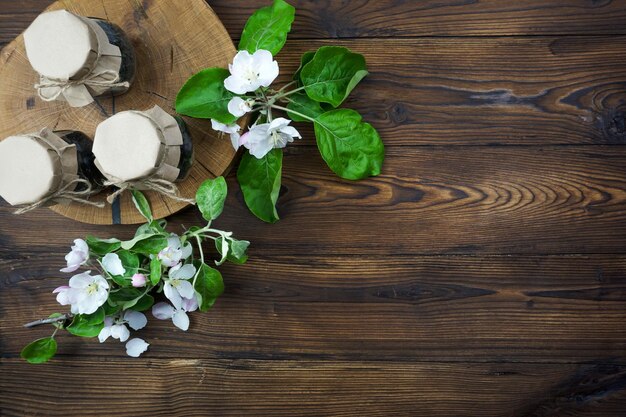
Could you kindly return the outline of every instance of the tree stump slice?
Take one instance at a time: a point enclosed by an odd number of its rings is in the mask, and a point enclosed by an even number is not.
[[[135,80],[129,91],[117,97],[101,96],[94,103],[82,108],[72,108],[64,102],[44,102],[37,96],[34,86],[39,77],[27,61],[22,34],[5,47],[0,55],[0,140],[11,135],[35,132],[46,126],[54,130],[79,130],[93,138],[97,125],[111,115],[123,110],[145,110],[158,105],[171,114],[175,114],[174,104],[177,91],[191,75],[205,68],[215,66],[226,67],[237,52],[226,30],[212,9],[202,0],[171,1],[166,0],[65,0],[55,2],[47,10],[64,9],[85,16],[105,19],[121,27],[134,45],[137,62],[137,72]],[[236,154],[228,138],[213,131],[208,120],[185,118],[194,142],[195,160],[187,180],[177,183],[182,196],[193,197],[198,187],[205,179],[223,175],[229,170]],[[49,207],[54,211],[77,221],[94,224],[133,224],[145,221],[135,208],[128,192],[119,197],[117,202],[102,209],[75,203]],[[180,210],[189,204],[173,201],[154,192],[145,191],[155,218],[163,218]],[[104,200],[112,190],[108,189],[93,197],[94,201]]]

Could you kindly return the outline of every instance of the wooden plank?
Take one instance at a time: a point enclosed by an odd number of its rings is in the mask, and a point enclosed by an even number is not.
[[[564,34],[576,35],[585,34],[626,34],[626,4],[622,1],[539,0],[519,2],[508,0],[483,0],[479,1],[437,0],[408,1],[390,0],[369,1],[364,0],[313,2],[306,0],[294,0],[289,2],[296,7],[297,15],[291,34],[291,38],[341,38],[374,37],[441,36],[472,36]],[[234,38],[238,38],[248,17],[258,8],[269,4],[269,0],[208,0],[209,4],[214,8]]]
[[[626,144],[626,59],[626,37],[574,37],[566,38],[540,37],[536,38],[496,38],[482,39],[452,38],[361,40],[311,43],[306,41],[291,41],[278,58],[283,75],[278,86],[287,81],[297,68],[302,53],[322,45],[342,45],[366,55],[370,74],[353,93],[343,106],[358,110],[376,127],[387,145],[443,145],[512,144],[535,145],[558,144]],[[302,132],[308,140],[300,143],[313,143],[312,128]]]
[[[193,313],[191,330],[183,334],[169,322],[151,319],[148,327],[136,334],[153,344],[146,358],[313,359],[327,360],[446,361],[492,362],[499,361],[561,363],[622,359],[626,347],[626,257],[613,255],[528,257],[493,256],[487,257],[314,257],[301,255],[266,258],[254,251],[247,266],[224,266],[222,270],[226,283],[226,293],[207,314]],[[56,303],[52,290],[67,281],[57,270],[61,254],[39,254],[24,260],[6,260],[0,264],[0,275],[3,279],[0,295],[1,332],[4,356],[15,357],[26,343],[50,333],[50,328],[24,329],[21,324],[66,310]],[[65,335],[59,336],[59,354],[64,357],[125,356],[124,348],[118,341],[103,343]]]
[[[617,0],[585,5],[577,0],[546,1],[530,0],[521,5],[504,1],[492,0],[463,4],[454,4],[450,1],[433,4],[435,0],[425,0],[420,4],[403,2],[396,0],[382,0],[375,4],[362,0],[349,2],[331,1],[324,4],[301,0],[290,0],[297,10],[297,16],[290,34],[291,39],[328,39],[341,38],[443,36],[488,36],[571,35],[599,34],[606,35],[626,34],[626,26],[623,19],[626,14],[626,6]],[[38,14],[51,4],[53,0],[0,0],[0,21],[3,27],[0,36],[8,42],[26,28]],[[216,11],[234,39],[238,39],[247,19],[254,11],[271,3],[271,0],[207,0],[208,4]]]
[[[463,2],[455,0],[425,0],[418,3],[395,0],[383,0],[372,2],[368,0],[315,2],[304,0],[292,0],[291,4],[297,8],[297,16],[290,35],[291,39],[313,39],[375,37],[458,36],[490,36],[626,34],[626,5],[623,1],[529,0],[522,3],[512,1],[490,0]],[[7,43],[23,31],[42,10],[50,4],[51,0],[1,0],[0,5],[0,45]],[[209,4],[217,13],[233,38],[238,39],[248,17],[258,8],[269,4],[270,0],[208,0]]]
[[[0,390],[12,394],[0,397],[0,405],[5,416],[43,415],[50,416],[130,416],[143,415],[160,416],[243,415],[266,416],[445,416],[473,415],[488,416],[535,416],[562,415],[595,416],[619,415],[626,405],[623,387],[626,383],[625,368],[607,365],[463,364],[435,364],[374,362],[352,363],[341,362],[220,360],[77,359],[73,358],[41,366],[32,366],[13,360],[1,360],[3,377],[0,381]]]
[[[326,166],[314,147],[287,147],[284,163],[282,196],[279,200],[279,212],[284,219],[274,225],[263,224],[248,212],[233,175],[229,176],[229,196],[227,209],[216,224],[254,242],[255,251],[264,255],[333,255],[504,254],[618,253],[626,253],[626,148],[619,146],[568,146],[564,147],[399,147],[387,149],[387,156],[381,177],[355,182],[340,180]],[[5,234],[0,240],[0,249],[7,251],[21,250],[26,253],[48,251],[52,247],[62,249],[78,236],[105,233],[101,228],[73,223],[41,209],[20,217],[10,216],[10,209],[6,207],[0,210]],[[199,212],[191,208],[171,218],[173,228],[200,222]],[[49,237],[44,240],[38,239],[32,224],[44,224]],[[134,230],[128,227],[112,229],[119,238],[131,238]]]

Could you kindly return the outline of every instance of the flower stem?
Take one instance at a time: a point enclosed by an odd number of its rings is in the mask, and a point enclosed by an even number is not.
[[[288,109],[284,107],[275,105],[270,106],[275,109],[285,111],[301,117],[314,123],[318,123],[315,119],[296,111]]]
[[[73,318],[73,314],[65,314],[58,317],[42,319],[38,320],[28,323],[24,324],[24,327],[29,328],[35,327],[40,325],[51,324],[68,320]]]

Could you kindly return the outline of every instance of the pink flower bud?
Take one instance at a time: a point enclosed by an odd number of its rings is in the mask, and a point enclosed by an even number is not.
[[[133,275],[132,280],[132,286],[135,287],[144,287],[146,284],[147,279],[145,275],[137,273]]]

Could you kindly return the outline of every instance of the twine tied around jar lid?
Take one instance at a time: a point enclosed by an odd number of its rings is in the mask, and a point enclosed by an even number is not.
[[[53,203],[61,203],[74,202],[82,204],[94,206],[100,208],[104,207],[104,203],[91,201],[87,199],[94,192],[91,182],[78,176],[78,169],[77,150],[75,145],[70,145],[49,129],[45,128],[38,133],[23,135],[39,142],[46,147],[51,152],[53,157],[61,168],[54,182],[59,185],[56,190],[34,202],[21,207],[14,211],[14,214],[22,214],[43,206]],[[82,190],[76,191],[76,188],[81,184],[85,186]]]
[[[94,20],[71,13],[65,9],[41,14],[25,32],[24,36],[28,58],[32,66],[40,75],[39,83],[34,85],[38,95],[43,101],[66,100],[71,107],[82,107],[94,102],[94,96],[100,95],[113,88],[119,87],[130,88],[130,82],[120,80],[120,71],[122,64],[122,55],[119,47],[111,44],[106,33]],[[73,51],[72,45],[63,45],[61,50],[55,41],[69,43],[76,42],[77,50],[74,55],[67,56],[67,60],[72,62],[65,65],[61,57],[65,56],[65,49]],[[49,35],[56,30],[64,34],[61,41]],[[47,47],[53,51],[48,51]]]
[[[173,200],[195,205],[195,199],[182,197],[175,183],[180,171],[177,166],[180,162],[183,137],[176,119],[156,105],[148,111],[127,111],[119,113],[101,123],[97,128],[94,143],[95,164],[106,178],[104,185],[119,188],[107,197],[107,201],[112,204],[115,199],[126,190],[153,191]],[[151,149],[142,149],[143,140],[148,141]],[[123,158],[131,158],[135,164],[129,165]],[[136,159],[143,157],[143,161]]]

